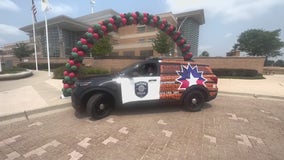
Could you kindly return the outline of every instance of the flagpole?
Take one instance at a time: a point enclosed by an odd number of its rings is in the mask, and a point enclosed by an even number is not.
[[[48,76],[51,76],[50,69],[50,61],[49,50],[49,46],[48,33],[47,20],[46,15],[46,11],[44,11],[45,22],[46,34],[46,42],[47,52],[48,66]]]
[[[33,35],[34,47],[35,59],[36,67],[36,71],[38,71],[38,67],[37,54],[36,42],[35,29],[35,24],[34,17],[35,19],[34,14],[32,14],[32,18],[33,28]]]

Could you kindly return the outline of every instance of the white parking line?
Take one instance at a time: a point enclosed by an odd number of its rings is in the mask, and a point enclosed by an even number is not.
[[[163,125],[167,125],[167,123],[166,123],[162,120],[160,120],[156,123]]]
[[[23,155],[25,158],[32,156],[30,155],[35,155],[40,156],[48,151],[44,150],[45,148],[46,150],[46,148],[51,146],[56,147],[61,144],[61,143],[55,140],[51,142],[44,145],[43,146],[29,152]]]
[[[20,157],[21,155],[17,152],[15,151],[11,153],[6,155],[8,157],[4,160],[13,160]]]
[[[43,125],[43,123],[41,122],[36,122],[34,123],[33,123],[29,125],[28,126],[28,127],[39,126]]]
[[[111,142],[112,143],[117,143],[119,140],[112,137],[110,137],[108,138],[102,142],[102,143],[106,145]]]
[[[127,127],[124,127],[120,129],[119,132],[123,134],[128,134],[129,130],[128,132]]]
[[[86,138],[77,144],[80,146],[84,148],[87,148],[90,144],[91,143],[87,143],[92,139],[90,138],[86,137],[88,138]]]
[[[215,143],[216,145],[216,137],[213,137],[208,135],[204,135],[205,138],[209,139],[210,143]]]
[[[12,143],[16,142],[16,139],[21,137],[21,135],[18,135],[13,137],[0,141],[0,147],[8,145]]]
[[[105,121],[109,122],[107,123],[114,123],[114,119],[112,118],[109,119]]]
[[[172,131],[164,130],[161,131],[166,134],[164,135],[167,137],[171,137],[172,133]]]
[[[80,153],[76,151],[74,151],[68,154],[68,155],[72,157],[68,160],[78,160],[82,157],[84,156]]]

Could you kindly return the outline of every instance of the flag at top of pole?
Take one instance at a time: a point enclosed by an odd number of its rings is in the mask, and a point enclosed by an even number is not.
[[[34,0],[32,0],[32,9],[34,20],[34,22],[37,22],[36,13],[37,15],[37,10],[35,5]]]
[[[41,7],[43,12],[45,12],[49,10],[50,9],[48,0],[41,0]]]

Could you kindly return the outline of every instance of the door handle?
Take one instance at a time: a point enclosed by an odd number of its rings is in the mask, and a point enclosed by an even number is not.
[[[150,80],[147,81],[149,82],[156,82],[158,80],[154,79],[150,79]]]

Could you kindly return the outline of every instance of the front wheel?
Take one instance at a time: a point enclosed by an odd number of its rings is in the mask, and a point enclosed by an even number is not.
[[[87,112],[92,118],[96,119],[100,119],[105,117],[109,115],[111,112],[113,108],[112,103],[110,98],[109,98],[104,94],[103,94],[99,93],[101,94],[96,94],[94,95],[88,100],[87,105]]]
[[[205,99],[203,94],[199,91],[191,91],[193,92],[189,92],[186,96],[184,100],[184,109],[188,111],[195,112],[200,111],[204,103]]]

